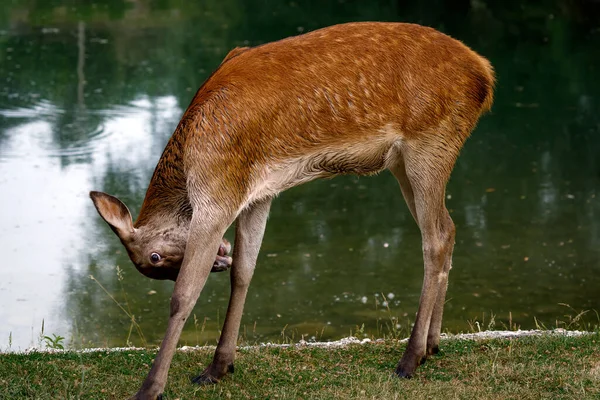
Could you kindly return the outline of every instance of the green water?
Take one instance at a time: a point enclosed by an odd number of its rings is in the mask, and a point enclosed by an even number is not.
[[[481,1],[430,2],[426,7],[415,2],[333,2],[217,1],[187,2],[160,0],[78,2],[7,0],[0,7],[0,202],[0,349],[19,349],[37,343],[43,319],[45,334],[63,334],[74,346],[125,345],[130,330],[129,318],[89,275],[93,275],[137,319],[148,343],[159,343],[166,327],[172,283],[151,281],[134,270],[117,238],[96,214],[86,193],[94,188],[119,196],[137,214],[151,174],[161,152],[193,94],[231,48],[242,45],[255,45],[336,23],[363,20],[408,21],[433,26],[461,40],[492,61],[499,77],[494,112],[484,117],[462,152],[448,187],[448,205],[458,229],[443,329],[453,332],[470,330],[469,320],[486,326],[493,312],[498,329],[512,321],[523,328],[533,328],[537,321],[551,327],[583,310],[600,310],[600,6],[595,2],[546,1],[531,7]],[[419,232],[404,203],[397,184],[389,172],[373,178],[346,177],[314,182],[285,192],[274,203],[242,323],[242,334],[250,341],[266,341],[283,337],[337,339],[364,324],[364,332],[377,336],[388,333],[390,317],[395,317],[401,329],[408,330],[417,308],[423,271]],[[200,298],[183,335],[182,344],[215,343],[228,300],[229,273],[212,274]],[[599,322],[593,311],[586,314],[587,322]],[[135,331],[129,339],[135,344],[142,343]],[[120,281],[115,266],[123,269]]]

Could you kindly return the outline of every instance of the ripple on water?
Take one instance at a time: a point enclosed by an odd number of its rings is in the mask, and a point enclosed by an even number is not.
[[[0,108],[0,116],[7,118],[12,118],[29,119],[43,117],[52,117],[64,114],[65,110],[56,106],[48,100],[42,99],[34,104],[30,107],[12,107]],[[1,107],[7,106],[6,104]]]
[[[94,153],[94,152],[98,147],[99,142],[109,135],[109,134],[101,124],[93,129],[87,131],[77,140],[72,142],[66,147],[58,149],[53,149],[47,153],[48,157],[78,157],[87,156]]]
[[[64,109],[45,99],[40,100],[28,107],[11,107],[5,104],[0,106],[0,119],[6,119],[21,120],[15,124],[9,124],[4,132],[4,136],[18,141],[29,140],[25,137],[35,138],[35,142],[43,148],[46,157],[54,158],[63,157],[83,157],[92,154],[106,138],[115,132],[104,128],[108,122],[124,118],[135,118],[142,113],[152,112],[156,106],[146,99],[142,98],[124,105],[115,105],[108,108],[86,108]],[[16,145],[8,145],[0,148],[0,160],[18,158],[23,157],[28,146]]]

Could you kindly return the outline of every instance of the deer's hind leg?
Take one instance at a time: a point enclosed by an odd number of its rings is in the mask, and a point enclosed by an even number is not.
[[[407,142],[401,145],[401,149],[390,169],[399,182],[407,204],[421,231],[424,263],[424,279],[417,316],[407,348],[396,370],[398,376],[411,377],[418,365],[425,361],[426,357],[438,351],[441,324],[455,235],[454,225],[445,206],[445,187],[459,150],[458,146],[447,146],[440,152],[433,152],[432,149],[439,150],[429,144]],[[439,136],[432,136],[432,140],[438,140]]]
[[[452,267],[452,257],[455,240],[455,226],[449,214],[448,210],[444,207],[445,222],[448,248],[443,266],[444,280],[439,289],[437,299],[434,307],[428,332],[427,341],[426,356],[437,354],[439,351],[439,347],[444,305],[448,285],[449,273]]]

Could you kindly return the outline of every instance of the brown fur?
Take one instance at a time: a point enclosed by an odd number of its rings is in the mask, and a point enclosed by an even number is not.
[[[237,218],[232,274],[232,295],[220,342],[212,363],[195,381],[215,382],[225,375],[232,365],[242,309],[260,245],[272,197],[283,190],[319,177],[347,174],[370,175],[389,168],[397,178],[408,206],[422,232],[425,269],[425,279],[416,322],[406,351],[395,373],[411,377],[420,361],[437,351],[444,301],[454,239],[454,225],[444,205],[444,188],[459,152],[482,113],[490,109],[493,99],[494,74],[489,62],[459,42],[433,29],[411,24],[389,23],[354,23],[334,26],[253,48],[234,49],[197,92],[158,163],[135,227],[149,241],[162,229],[169,228],[188,239],[172,299],[171,320],[159,354],[137,398],[154,398],[162,391],[179,334],[205,282],[213,252],[227,226]]]

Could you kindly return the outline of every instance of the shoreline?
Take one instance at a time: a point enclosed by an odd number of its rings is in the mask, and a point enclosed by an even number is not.
[[[484,331],[473,333],[452,334],[442,333],[441,340],[468,340],[475,341],[480,340],[503,339],[508,339],[535,336],[561,336],[572,337],[593,334],[596,332],[588,331],[568,330],[561,328],[550,330],[538,330],[540,329],[510,331],[504,330]],[[388,341],[396,341],[400,343],[408,342],[408,338],[400,339],[370,339],[368,338],[360,339],[350,336],[333,341],[325,342],[310,342],[302,340],[296,343],[288,344],[282,344],[269,342],[245,346],[238,346],[237,350],[248,350],[269,347],[279,348],[302,347],[311,347],[330,348],[345,347],[349,345],[361,345]],[[115,352],[159,350],[158,346],[154,347],[124,347],[102,348],[67,349],[59,349],[31,347],[24,350],[10,351],[0,350],[0,355],[9,354],[21,354],[25,355],[35,353],[94,353],[99,352],[110,353]],[[213,350],[217,347],[214,345],[206,345],[204,346],[182,346],[177,348],[177,351],[184,352],[207,350]]]

